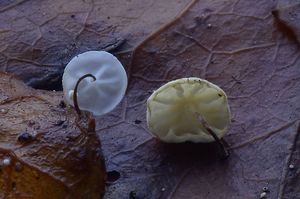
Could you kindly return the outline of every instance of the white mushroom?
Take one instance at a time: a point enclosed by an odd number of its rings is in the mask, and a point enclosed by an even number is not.
[[[95,81],[90,77],[84,78],[78,86],[77,96],[78,100],[78,104],[81,110],[85,110],[91,112],[95,115],[102,115],[111,111],[117,106],[124,96],[127,86],[127,75],[122,65],[116,57],[109,53],[104,51],[89,51],[78,55],[71,60],[67,65],[64,71],[62,83],[63,83],[64,98],[67,104],[74,106],[73,99],[75,85],[81,77],[87,74],[93,75],[96,79]]]
[[[230,122],[230,112],[226,94],[221,88],[205,80],[194,77],[189,78],[183,78],[169,82],[158,89],[150,96],[147,102],[147,123],[150,130],[156,137],[165,142],[171,142],[176,143],[188,141],[197,143],[200,142],[213,142],[215,140],[204,124],[200,122],[202,118],[209,127],[216,135],[219,138],[223,137],[228,129]]]

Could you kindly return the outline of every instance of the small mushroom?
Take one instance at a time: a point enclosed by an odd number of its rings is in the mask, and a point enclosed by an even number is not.
[[[104,51],[89,51],[78,55],[71,60],[67,65],[64,71],[62,83],[63,83],[63,88],[65,100],[68,105],[75,106],[74,101],[78,101],[78,105],[81,110],[85,110],[91,112],[97,116],[102,115],[111,111],[117,106],[124,96],[127,86],[127,76],[123,66],[116,57],[109,53]],[[75,99],[75,87],[77,88],[76,99]]]
[[[203,143],[216,141],[222,138],[227,131],[230,123],[230,112],[227,97],[224,91],[215,84],[199,78],[192,77],[190,78],[184,78],[175,80],[167,83],[152,93],[147,102],[147,123],[150,130],[156,137],[165,142],[176,143],[188,141],[196,143]]]

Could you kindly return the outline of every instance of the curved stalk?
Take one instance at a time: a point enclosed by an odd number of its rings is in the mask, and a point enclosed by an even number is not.
[[[199,113],[196,113],[196,115],[199,121],[202,125],[207,131],[214,139],[218,145],[220,150],[222,160],[223,159],[224,159],[228,158],[230,154],[229,152],[224,145],[222,141],[210,127],[208,123],[207,124],[207,120],[206,122]]]
[[[96,77],[94,75],[90,74],[86,74],[79,78],[75,86],[74,90],[73,99],[74,107],[78,115],[81,115],[81,111],[78,104],[78,100],[77,95],[78,87],[81,81],[86,78],[89,77],[93,78],[94,82],[96,79]]]

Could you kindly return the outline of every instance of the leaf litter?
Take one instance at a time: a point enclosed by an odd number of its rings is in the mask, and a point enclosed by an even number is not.
[[[299,56],[300,52],[298,31],[299,25],[287,17],[288,9],[299,9],[292,1],[281,1],[277,2],[269,0],[231,0],[227,1],[207,0],[195,1],[194,0],[177,7],[176,13],[169,11],[162,27],[154,31],[159,26],[147,24],[139,29],[147,32],[135,40],[125,34],[126,42],[115,52],[126,66],[129,77],[129,86],[127,94],[121,105],[113,112],[97,119],[97,132],[100,137],[108,171],[116,171],[120,174],[118,179],[107,186],[105,198],[167,198],[171,199],[186,198],[259,198],[264,190],[264,186],[268,188],[266,198],[299,198],[299,169],[300,159],[299,152],[300,86]],[[220,161],[217,156],[215,143],[209,144],[164,144],[152,137],[148,132],[146,124],[146,100],[154,90],[170,80],[190,76],[194,76],[206,79],[220,86],[228,94],[232,115],[232,126],[225,138],[230,147],[231,157],[225,161]],[[15,59],[4,57],[1,67],[19,76],[29,84],[32,79],[42,77],[45,70],[60,70],[70,57],[83,50],[103,48],[108,44],[95,45],[94,39],[100,39],[105,42],[112,44],[110,37],[114,31],[109,31],[103,35],[77,34],[82,26],[70,30],[70,34],[74,34],[79,50],[69,50],[70,54],[61,56],[60,60],[55,61],[55,52],[62,52],[66,48],[58,43],[65,40],[65,35],[58,32],[55,36],[57,41],[53,41],[50,33],[48,39],[53,42],[53,48],[46,51],[42,50],[50,43],[40,41],[41,50],[35,53],[25,45],[18,44],[17,63]],[[91,13],[90,18],[92,30],[101,31],[101,20]],[[64,25],[59,17],[65,17],[66,13],[57,16],[59,20],[49,20],[55,29],[65,31]],[[31,70],[37,62],[44,66],[35,74],[21,75],[21,71]],[[1,53],[16,53],[16,47],[5,44]],[[88,30],[89,24],[87,20],[78,24],[86,24],[83,32],[96,32]],[[123,11],[118,19],[131,21]],[[87,11],[82,11],[81,20],[85,19]],[[128,32],[135,31],[134,26],[129,26]],[[74,4],[72,8],[77,12],[79,8]],[[150,15],[144,14],[145,20],[150,19]],[[15,9],[9,9],[1,13],[11,12]],[[294,37],[289,37],[288,31],[293,33]],[[119,31],[121,26],[117,24],[115,28]],[[274,16],[274,11],[279,13],[278,17]],[[25,51],[28,58],[22,58]],[[153,5],[160,5],[155,0]],[[30,34],[23,37],[30,39]],[[142,21],[139,17],[135,22]],[[165,4],[172,8],[174,5]],[[180,14],[174,17],[179,10]]]
[[[29,87],[19,80],[6,73],[0,72],[0,151],[0,198],[71,198],[78,197],[99,198],[103,196],[106,176],[105,170],[105,166],[100,148],[101,144],[95,132],[95,126],[90,125],[91,118],[89,114],[85,113],[78,117],[74,110],[68,109],[59,105],[63,98],[62,94],[58,92],[36,90]]]

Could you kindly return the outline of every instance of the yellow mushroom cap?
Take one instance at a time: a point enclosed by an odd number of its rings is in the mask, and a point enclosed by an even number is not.
[[[219,138],[223,137],[227,131],[230,124],[230,111],[226,95],[224,91],[216,85],[212,83],[202,79],[194,77],[184,78],[171,81],[162,86],[149,97],[147,101],[147,121],[148,127],[153,134],[161,140],[165,142],[171,142],[176,143],[188,141],[195,142],[214,142],[213,138],[202,125],[197,116],[198,114],[204,119]]]

